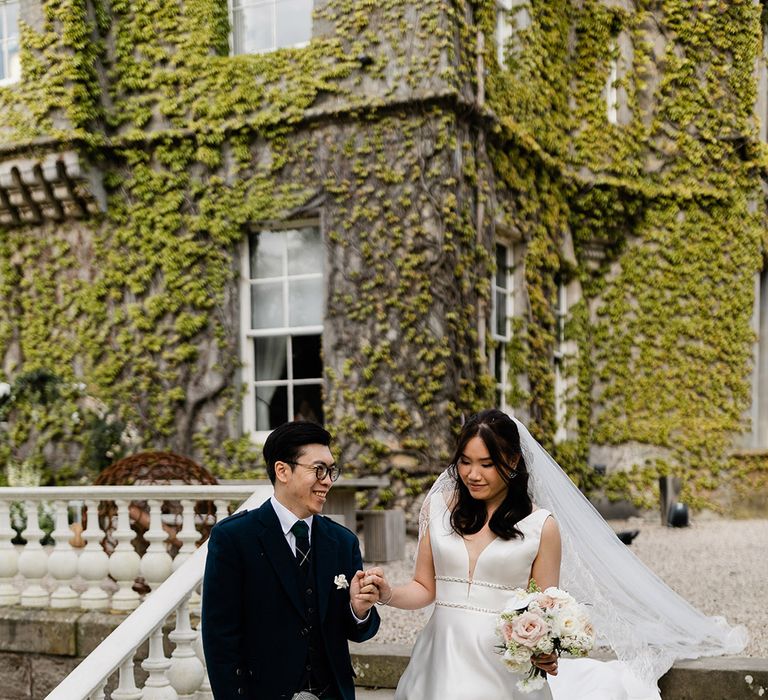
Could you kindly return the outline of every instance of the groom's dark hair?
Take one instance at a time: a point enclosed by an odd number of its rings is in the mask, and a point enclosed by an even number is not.
[[[298,460],[304,446],[314,444],[329,446],[331,439],[330,433],[318,424],[310,421],[293,421],[281,425],[271,432],[264,444],[263,453],[267,466],[267,472],[272,485],[276,481],[275,467],[276,462],[280,461],[292,464]]]

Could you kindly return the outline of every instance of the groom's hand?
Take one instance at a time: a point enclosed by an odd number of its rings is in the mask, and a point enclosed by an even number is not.
[[[357,571],[352,580],[350,587],[350,601],[353,611],[357,617],[361,619],[365,618],[369,610],[379,599],[379,589],[369,580],[364,571]]]

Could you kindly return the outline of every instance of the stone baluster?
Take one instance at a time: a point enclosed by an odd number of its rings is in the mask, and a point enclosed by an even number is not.
[[[181,500],[182,512],[182,527],[176,536],[182,543],[181,547],[173,561],[173,571],[175,571],[193,554],[196,548],[195,544],[200,537],[200,533],[195,529],[195,514],[194,510],[195,502],[190,500]],[[199,613],[201,601],[199,593],[194,588],[190,598],[190,610],[195,613]]]
[[[13,580],[18,571],[18,553],[12,541],[16,533],[11,526],[10,503],[6,501],[0,501],[0,606],[7,606],[19,604],[20,599],[19,592],[13,584]]]
[[[133,655],[124,661],[119,668],[119,679],[118,688],[111,693],[111,700],[142,700],[142,692],[135,684],[134,672]]]
[[[182,542],[182,546],[173,561],[173,571],[177,570],[195,551],[195,544],[200,537],[200,533],[195,529],[195,515],[194,508],[195,502],[190,500],[181,500],[182,512],[182,527],[176,536]]]
[[[172,568],[172,560],[165,547],[165,542],[167,535],[162,526],[162,502],[158,500],[149,500],[150,516],[149,528],[145,533],[144,537],[150,543],[140,562],[140,573],[153,591],[170,575]]]
[[[99,686],[96,690],[95,690],[89,695],[88,700],[105,700],[105,689],[107,682],[106,678]]]
[[[177,700],[178,696],[167,676],[167,671],[171,665],[170,660],[165,657],[163,646],[163,635],[162,624],[154,630],[149,639],[149,650],[147,658],[142,662],[141,666],[149,675],[144,685],[142,700]]]
[[[40,529],[37,502],[25,501],[25,510],[27,518],[27,527],[21,535],[27,542],[19,556],[18,563],[19,572],[24,576],[26,580],[21,596],[21,606],[46,608],[49,603],[49,593],[41,584],[43,579],[47,572],[48,555],[41,545],[41,539],[45,533]]]
[[[67,503],[63,501],[54,501],[55,517],[55,528],[52,533],[55,543],[54,548],[48,559],[48,572],[52,578],[58,582],[58,586],[51,596],[50,604],[52,608],[73,608],[79,606],[79,595],[72,589],[71,584],[77,574],[78,562],[77,554],[69,543],[69,539],[73,534],[68,525],[68,510]]]
[[[117,518],[117,527],[113,534],[118,543],[109,559],[109,572],[119,586],[119,590],[112,595],[112,609],[119,612],[130,611],[138,607],[140,601],[139,594],[131,589],[136,577],[140,571],[140,558],[132,546],[131,541],[135,535],[129,524],[129,503],[124,500],[117,500],[116,505],[118,511]]]
[[[198,635],[194,645],[195,653],[202,664],[204,669],[204,675],[199,689],[194,696],[195,700],[215,700],[213,696],[207,672],[202,641],[202,620],[199,621],[197,628]]]
[[[98,506],[96,500],[85,500],[85,515],[87,522],[87,527],[82,533],[82,537],[87,542],[78,559],[78,573],[87,583],[89,587],[81,596],[81,607],[90,610],[101,610],[109,608],[109,597],[106,591],[101,588],[101,584],[109,573],[109,558],[100,544],[104,534],[99,526],[98,515]]]
[[[220,522],[228,516],[228,507],[229,503],[225,500],[215,500],[214,503],[216,510],[216,523]]]
[[[176,613],[176,627],[169,635],[169,639],[176,645],[171,656],[171,666],[167,674],[173,688],[177,691],[179,700],[193,700],[195,692],[199,689],[205,675],[205,670],[193,647],[198,634],[191,626],[188,605],[188,597],[178,607]]]

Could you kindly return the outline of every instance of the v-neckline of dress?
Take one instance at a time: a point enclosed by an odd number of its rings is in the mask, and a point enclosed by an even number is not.
[[[470,566],[472,561],[470,552],[467,546],[467,540],[462,536],[460,536],[467,558],[467,595],[468,597],[475,579],[476,570],[482,556],[490,546],[500,539],[497,535],[487,543],[480,551],[475,559],[474,567],[470,570]],[[518,524],[524,521],[540,510],[539,508],[535,508],[526,516],[517,521]]]

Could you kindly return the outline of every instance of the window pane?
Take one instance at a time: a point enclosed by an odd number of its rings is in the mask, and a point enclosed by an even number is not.
[[[254,339],[254,376],[256,381],[287,379],[287,340],[285,336],[280,337],[258,338]]]
[[[324,285],[322,277],[308,279],[289,279],[289,323],[291,327],[311,325],[319,325],[323,324],[324,308]]]
[[[309,336],[292,336],[292,348],[293,378],[298,379],[321,378],[323,375],[323,370],[321,354],[321,335],[313,335]]]
[[[284,326],[282,282],[270,282],[251,285],[251,323],[253,329],[280,328]]]
[[[495,293],[495,308],[496,312],[495,325],[495,333],[500,336],[506,337],[507,313],[507,295],[505,291],[497,290]]]
[[[235,12],[234,21],[236,29],[235,35],[239,40],[235,45],[235,53],[256,53],[274,49],[273,31],[274,23],[274,4],[269,4],[247,7]]]
[[[494,352],[494,376],[497,383],[503,383],[502,370],[503,365],[502,358],[503,360],[504,345],[500,343],[496,345]]]
[[[312,28],[312,12],[313,4],[312,0],[281,0],[277,5],[277,38],[276,43],[277,47],[285,47],[308,42],[311,38]]]
[[[496,285],[502,288],[507,288],[507,250],[505,246],[496,244]]]
[[[266,387],[256,387],[256,430],[271,430],[288,421],[287,404],[287,387],[283,386],[268,386]]]
[[[319,385],[312,385],[308,386],[298,386],[294,388],[294,420],[309,420],[320,423],[323,423],[322,398],[322,387]]]
[[[19,4],[18,0],[13,2],[7,2],[5,5],[5,11],[6,21],[5,30],[7,36],[18,36],[19,32]]]
[[[288,274],[301,274],[322,272],[324,264],[324,254],[320,232],[316,227],[288,231],[284,232],[286,237]]]
[[[4,43],[0,40],[0,80],[5,79],[9,77],[5,71],[5,58],[4,60],[5,48]]]
[[[250,237],[251,264],[250,273],[252,279],[275,277],[283,275],[283,259],[285,252],[285,239],[284,232],[263,231]]]

